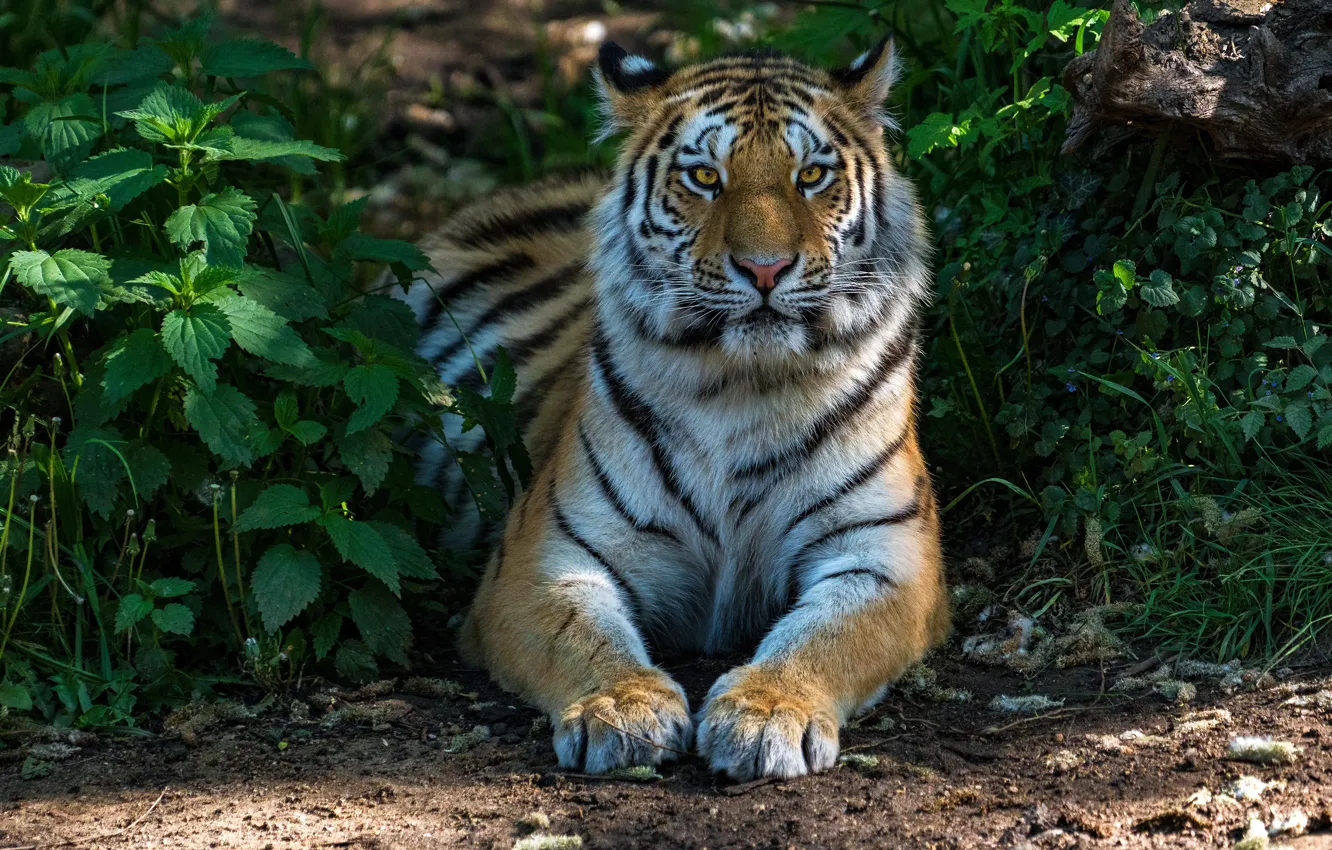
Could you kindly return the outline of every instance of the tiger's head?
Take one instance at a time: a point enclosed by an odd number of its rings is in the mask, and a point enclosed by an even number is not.
[[[596,212],[599,299],[631,322],[637,333],[664,346],[715,349],[747,361],[785,359],[854,342],[887,323],[910,320],[927,287],[923,228],[909,183],[895,171],[884,136],[890,121],[882,109],[897,69],[891,45],[886,39],[846,68],[829,72],[771,53],[725,57],[670,72],[611,43],[600,50],[598,79],[606,113],[606,133],[626,132],[614,182]]]

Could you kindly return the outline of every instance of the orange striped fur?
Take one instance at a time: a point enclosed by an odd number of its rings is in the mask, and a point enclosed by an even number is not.
[[[914,379],[916,316],[929,291],[924,230],[910,185],[894,170],[884,139],[883,103],[894,72],[891,46],[883,44],[840,72],[825,72],[777,55],[727,57],[669,73],[608,44],[599,63],[609,128],[627,133],[614,177],[543,183],[496,195],[463,212],[422,245],[442,274],[407,295],[422,324],[421,350],[449,384],[480,383],[472,357],[488,362],[503,345],[517,363],[520,424],[537,473],[495,538],[494,551],[460,636],[464,655],[551,716],[560,764],[589,772],[661,761],[694,744],[714,768],[739,779],[805,774],[834,764],[840,725],[878,699],[892,680],[945,636],[948,626],[937,509],[917,437]],[[758,645],[750,661],[721,677],[692,716],[683,689],[651,662],[654,649],[721,652]],[[468,495],[444,445],[425,446],[420,474],[459,505]],[[450,545],[487,545],[480,518],[460,520],[450,532]],[[480,435],[451,433],[449,446],[470,450]]]

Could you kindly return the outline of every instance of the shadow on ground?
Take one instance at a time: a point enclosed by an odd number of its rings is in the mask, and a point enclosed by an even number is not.
[[[826,774],[786,782],[728,783],[694,757],[660,767],[660,777],[645,782],[581,776],[557,769],[545,722],[474,672],[445,665],[438,680],[394,680],[351,693],[324,689],[278,705],[253,718],[205,718],[153,739],[79,741],[80,749],[46,765],[47,775],[23,781],[17,774],[25,751],[12,749],[0,770],[0,848],[72,841],[95,847],[197,847],[508,848],[534,826],[546,834],[580,836],[584,847],[693,848],[879,847],[964,848],[1232,847],[1254,816],[1269,824],[1297,810],[1308,816],[1312,832],[1329,829],[1328,790],[1332,785],[1332,715],[1314,696],[1328,681],[1296,677],[1268,689],[1228,695],[1207,687],[1190,706],[1167,704],[1159,695],[1125,698],[1102,690],[1132,665],[1055,671],[1032,679],[950,658],[935,660],[939,686],[971,690],[970,702],[937,702],[896,693],[842,736],[845,762]],[[1223,759],[1231,738],[1247,734],[1273,735],[1301,748],[1294,764],[1261,767]],[[1065,705],[1036,714],[1008,714],[987,709],[993,696],[1041,693]],[[727,662],[709,661],[671,667],[696,703]],[[1244,775],[1268,784],[1256,799],[1238,800],[1226,792]]]

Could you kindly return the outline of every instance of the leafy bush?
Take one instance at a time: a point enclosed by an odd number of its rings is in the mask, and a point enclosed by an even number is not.
[[[1332,532],[1314,518],[1327,512],[1325,464],[1332,441],[1332,351],[1324,328],[1332,312],[1329,179],[1306,165],[1288,169],[1213,162],[1200,139],[1159,136],[1153,144],[1132,143],[1076,157],[1059,155],[1070,96],[1056,81],[1068,58],[1095,45],[1106,12],[1023,0],[946,0],[952,28],[921,15],[901,22],[900,44],[916,64],[904,87],[905,159],[934,221],[939,250],[938,297],[925,329],[929,344],[922,384],[928,407],[923,426],[930,458],[949,497],[975,493],[979,466],[991,476],[983,493],[956,504],[974,510],[971,521],[951,513],[951,528],[988,525],[990,539],[1031,535],[1023,563],[1033,567],[1014,591],[1034,609],[1058,602],[1134,602],[1139,628],[1197,651],[1224,656],[1281,649],[1310,636],[1332,616]],[[874,14],[840,4],[807,12],[785,35],[808,53],[833,50],[848,32],[863,45],[881,30]],[[1302,515],[1291,494],[1318,493]],[[836,33],[831,41],[802,42],[802,33]],[[1278,528],[1296,531],[1278,544],[1267,532]],[[993,525],[988,518],[1001,510],[1010,520]]]
[[[275,688],[325,658],[340,676],[357,681],[377,675],[377,657],[404,664],[413,629],[404,595],[423,610],[440,607],[421,592],[438,578],[437,559],[417,541],[447,517],[434,489],[415,485],[404,440],[410,430],[442,438],[442,416],[459,416],[504,433],[513,374],[503,361],[491,374],[491,396],[469,392],[454,400],[430,365],[415,355],[416,322],[406,305],[382,291],[428,268],[416,247],[359,233],[360,201],[338,205],[323,216],[276,193],[294,174],[317,181],[316,163],[338,162],[339,152],[294,138],[284,107],[267,94],[267,76],[309,72],[309,62],[268,41],[211,38],[206,18],[130,48],[82,43],[40,54],[29,69],[0,69],[0,83],[12,89],[8,122],[0,124],[0,180],[1,422],[9,454],[0,461],[0,664],[0,705],[83,725],[130,722],[140,696],[160,701],[234,678],[242,657],[250,675]],[[489,463],[467,457],[468,476],[490,492],[496,486]],[[361,284],[387,265],[391,282],[365,291]],[[490,441],[521,463],[520,447]]]

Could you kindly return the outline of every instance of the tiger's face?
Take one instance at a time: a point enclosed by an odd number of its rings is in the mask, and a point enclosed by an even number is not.
[[[611,44],[602,49],[600,75],[612,128],[628,129],[614,187],[599,208],[601,278],[610,291],[604,293],[648,338],[669,345],[715,348],[745,358],[787,359],[868,333],[890,311],[907,262],[920,252],[907,250],[920,236],[910,187],[894,171],[884,142],[882,104],[893,76],[892,50],[885,42],[843,71],[827,73],[777,55],[725,57],[669,74]]]

